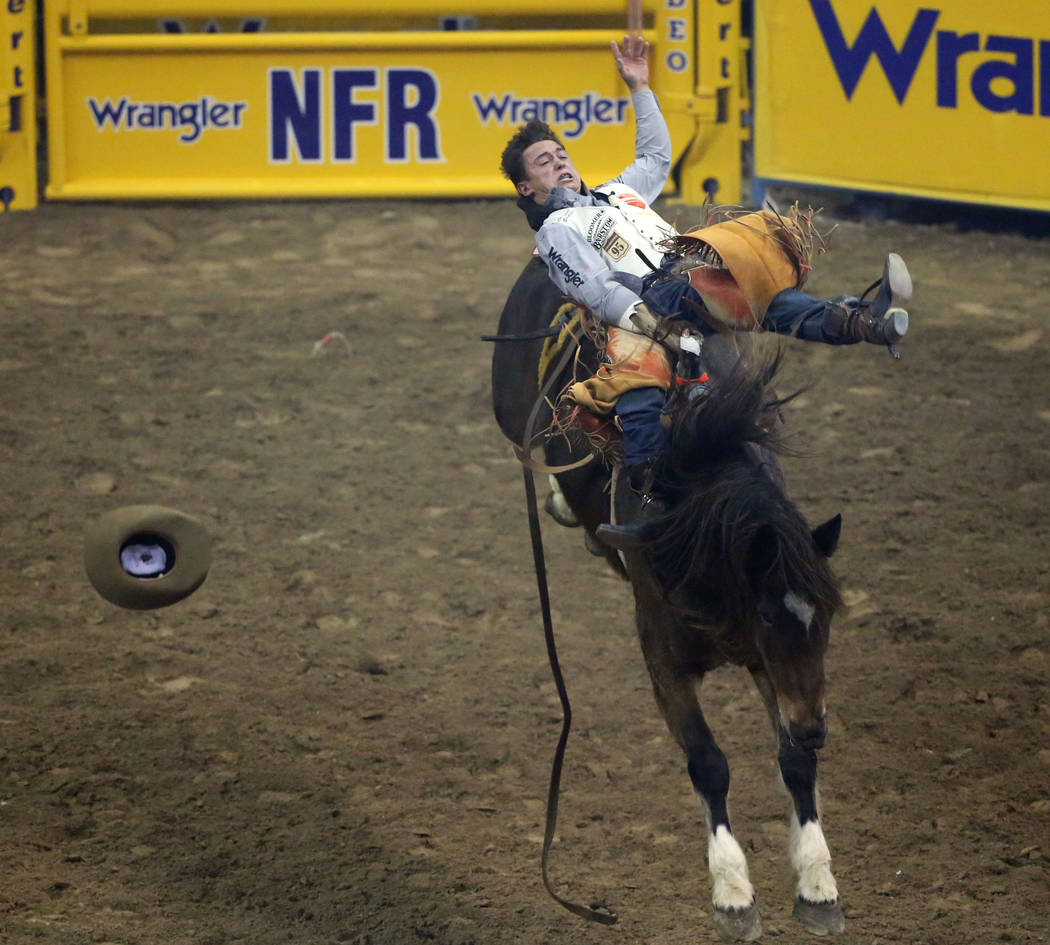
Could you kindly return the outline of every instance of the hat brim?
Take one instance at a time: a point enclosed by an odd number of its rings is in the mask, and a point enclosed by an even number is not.
[[[109,602],[126,609],[145,610],[168,606],[189,597],[204,582],[211,564],[211,539],[201,522],[179,511],[161,506],[137,505],[118,508],[105,513],[89,527],[85,535],[84,564],[90,582],[97,592]],[[166,549],[163,571],[155,576],[138,576],[128,572],[121,560],[121,551],[131,545],[155,545]]]

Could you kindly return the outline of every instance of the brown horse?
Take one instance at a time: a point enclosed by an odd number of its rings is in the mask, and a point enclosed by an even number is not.
[[[747,667],[761,695],[775,732],[781,778],[792,800],[789,856],[796,880],[795,917],[814,934],[842,931],[844,921],[817,806],[816,752],[825,742],[824,659],[832,617],[841,602],[828,560],[837,543],[841,521],[837,516],[812,531],[787,496],[776,455],[775,423],[781,404],[769,390],[776,362],[754,365],[736,341],[713,335],[704,346],[712,381],[705,396],[673,398],[671,447],[661,475],[668,508],[660,538],[631,552],[606,552],[609,563],[629,580],[634,590],[637,629],[658,706],[686,757],[688,773],[706,812],[715,922],[724,936],[740,940],[757,939],[762,927],[744,853],[733,835],[727,810],[729,767],[700,709],[696,691],[706,673],[726,663]],[[537,369],[549,341],[538,336],[564,304],[541,262],[533,259],[512,289],[501,318],[499,335],[516,339],[497,342],[493,363],[493,401],[503,434],[521,446],[528,427],[541,431],[552,419]],[[592,539],[597,525],[609,520],[608,469],[599,461],[557,475],[567,502]],[[560,466],[586,455],[586,439],[558,436],[544,441],[547,463]],[[628,487],[617,487],[614,497],[617,521],[629,516],[638,500]],[[596,367],[597,352],[584,339],[579,360],[590,369]],[[571,379],[567,368],[548,387],[556,393]]]

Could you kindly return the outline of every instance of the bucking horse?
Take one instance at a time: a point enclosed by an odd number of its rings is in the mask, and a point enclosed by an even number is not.
[[[728,939],[754,940],[762,930],[744,851],[732,831],[727,808],[730,768],[703,715],[696,693],[705,674],[727,663],[748,669],[772,721],[780,773],[791,801],[788,853],[795,880],[794,917],[816,935],[842,931],[844,919],[818,809],[816,752],[824,744],[826,732],[824,659],[832,617],[842,602],[828,560],[839,540],[839,515],[811,530],[787,495],[778,459],[782,401],[770,386],[780,357],[757,357],[746,333],[718,332],[706,339],[704,354],[710,379],[700,396],[675,391],[669,395],[670,451],[661,473],[667,507],[659,537],[626,552],[602,547],[596,535],[599,524],[629,518],[640,500],[610,462],[594,456],[594,437],[586,430],[557,422],[558,395],[574,380],[598,368],[601,355],[585,327],[589,315],[558,292],[541,260],[533,257],[513,286],[500,319],[492,366],[493,407],[500,428],[529,467],[554,472],[558,489],[587,536],[587,544],[633,587],[637,631],[659,709],[685,755],[688,773],[706,814],[714,923]]]

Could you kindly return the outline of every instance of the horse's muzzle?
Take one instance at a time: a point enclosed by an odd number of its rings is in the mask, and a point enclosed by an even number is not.
[[[803,749],[812,750],[820,749],[825,743],[827,731],[826,717],[823,716],[814,722],[804,723],[790,722],[788,728],[789,736],[794,743]]]

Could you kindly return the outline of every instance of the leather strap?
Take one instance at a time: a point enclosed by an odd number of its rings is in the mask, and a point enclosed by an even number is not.
[[[554,366],[548,370],[546,377],[527,419],[522,446],[514,444],[515,455],[523,465],[529,469],[546,473],[558,473],[581,467],[595,459],[595,454],[591,453],[587,456],[573,463],[562,466],[549,466],[531,459],[532,444],[535,424],[541,409],[547,402],[547,398],[552,387],[574,355],[579,344],[575,336],[570,334],[571,341],[566,344]]]
[[[576,469],[588,464],[596,458],[596,454],[592,453],[585,457],[573,463],[557,466],[548,465],[535,460],[520,447],[514,444],[513,448],[517,458],[522,465],[533,471],[542,473],[555,474]]]
[[[558,471],[552,467],[543,467],[531,460],[529,453],[535,423],[550,387],[566,365],[577,347],[576,343],[567,345],[540,392],[526,423],[522,446],[515,445],[515,452],[521,462],[533,555],[548,659],[562,708],[563,718],[562,727],[552,763],[548,792],[544,838],[541,857],[541,873],[544,886],[549,895],[561,906],[578,917],[605,925],[615,924],[618,916],[611,912],[600,912],[589,907],[566,900],[555,892],[550,881],[548,867],[550,850],[556,831],[561,775],[566,747],[571,727],[571,707],[560,666],[555,641],[533,469],[538,468],[542,471]],[[567,469],[579,467],[594,458],[592,454],[582,461],[562,468]]]
[[[541,858],[541,876],[546,891],[558,904],[579,917],[605,925],[615,924],[619,917],[613,912],[600,912],[587,906],[569,901],[555,893],[550,880],[548,867],[550,850],[556,831],[561,775],[566,747],[571,727],[571,707],[560,666],[554,635],[534,479],[532,471],[523,465],[523,473],[531,539],[548,659],[563,713],[562,726],[552,763],[548,792],[544,836]]]

